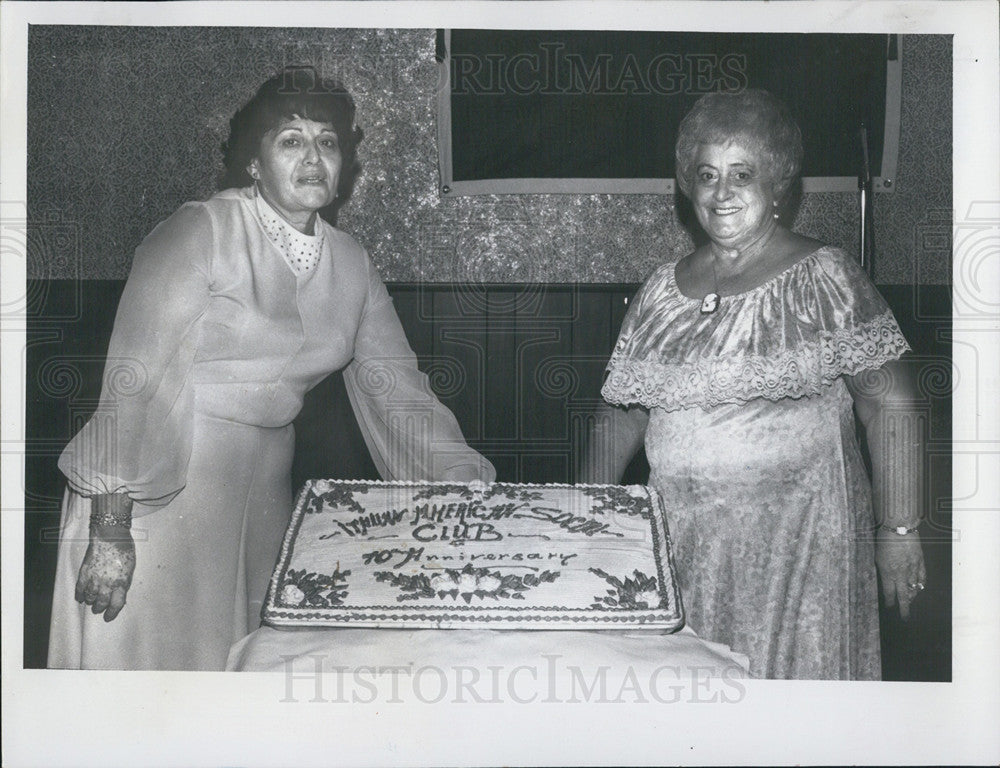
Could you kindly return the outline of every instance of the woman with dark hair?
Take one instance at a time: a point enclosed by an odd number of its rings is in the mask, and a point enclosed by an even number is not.
[[[259,180],[255,177],[254,160],[259,156],[262,140],[268,132],[292,115],[307,120],[328,124],[338,138],[341,171],[338,176],[333,201],[319,211],[321,216],[339,203],[348,194],[360,168],[357,158],[357,148],[363,136],[362,130],[354,124],[355,106],[352,97],[339,83],[322,80],[311,67],[289,67],[280,75],[263,84],[253,99],[235,113],[230,122],[229,138],[222,145],[224,169],[220,186],[224,189],[252,186]]]
[[[913,402],[913,379],[896,360],[909,349],[888,307],[859,266],[844,252],[790,231],[779,223],[781,204],[800,168],[801,134],[784,105],[765,91],[704,95],[681,123],[676,147],[678,184],[691,203],[709,242],[655,270],[630,306],[610,361],[602,395],[608,404],[599,414],[580,476],[588,482],[616,482],[643,441],[654,484],[666,502],[687,622],[701,637],[727,644],[751,658],[751,675],[773,678],[879,679],[880,671],[876,564],[888,602],[898,602],[903,617],[926,579],[919,535],[922,444]],[[872,460],[874,499],[855,435],[854,409],[865,427]]]
[[[204,202],[188,203],[154,229],[137,249],[115,321],[98,412],[67,446],[58,463],[67,479],[50,638],[49,667],[124,669],[223,669],[230,645],[257,627],[267,584],[291,510],[290,470],[294,441],[292,424],[306,392],[330,372],[343,368],[349,396],[374,460],[385,479],[493,480],[493,466],[466,445],[454,416],[436,399],[408,344],[384,286],[362,247],[321,218],[347,183],[361,131],[354,126],[354,101],[342,87],[321,82],[309,68],[294,68],[266,82],[232,120],[225,148],[226,181],[236,184]]]

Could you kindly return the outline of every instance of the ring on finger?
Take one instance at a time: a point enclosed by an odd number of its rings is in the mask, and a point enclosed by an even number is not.
[[[912,590],[917,591],[921,591],[925,589],[925,584],[922,582],[914,582],[907,585]]]

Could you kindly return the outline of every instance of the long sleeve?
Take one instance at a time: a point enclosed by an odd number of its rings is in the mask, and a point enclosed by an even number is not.
[[[63,451],[58,464],[73,490],[83,495],[123,492],[140,504],[156,506],[168,503],[184,486],[192,438],[192,393],[189,377],[197,346],[198,322],[208,302],[213,241],[212,221],[204,205],[188,203],[154,229],[136,250],[132,268],[120,302],[106,360],[100,402],[94,415]]]
[[[497,475],[491,463],[467,445],[455,417],[435,396],[426,375],[420,371],[387,291],[370,262],[366,260],[369,270],[367,299],[355,341],[354,358],[344,371],[344,378],[352,406],[372,457],[384,480],[440,480],[478,478],[491,483]]]

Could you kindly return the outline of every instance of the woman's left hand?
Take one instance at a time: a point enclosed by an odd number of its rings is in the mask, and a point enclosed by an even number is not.
[[[905,535],[879,529],[876,545],[876,564],[882,584],[882,590],[887,606],[898,604],[901,618],[907,620],[911,602],[925,587],[926,573],[920,536],[916,531]]]

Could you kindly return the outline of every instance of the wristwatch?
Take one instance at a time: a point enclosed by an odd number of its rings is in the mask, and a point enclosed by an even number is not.
[[[911,527],[903,526],[902,525],[893,527],[884,525],[880,526],[883,530],[890,531],[902,536],[912,533],[918,530],[919,524],[918,524]]]

